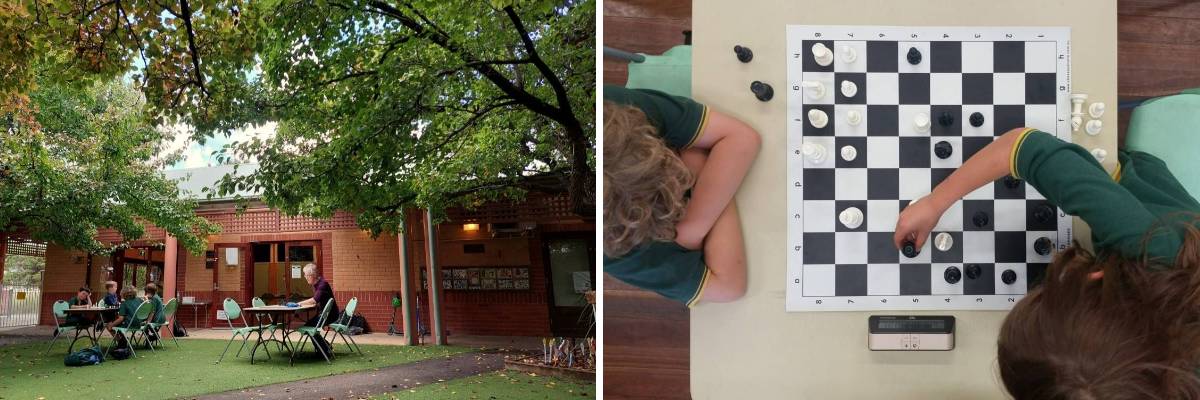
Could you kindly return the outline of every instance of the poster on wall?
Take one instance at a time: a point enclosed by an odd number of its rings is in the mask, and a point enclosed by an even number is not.
[[[501,290],[527,290],[531,288],[530,267],[444,267],[442,271],[443,283],[443,289],[456,290],[484,291]],[[590,290],[590,277],[587,282]]]

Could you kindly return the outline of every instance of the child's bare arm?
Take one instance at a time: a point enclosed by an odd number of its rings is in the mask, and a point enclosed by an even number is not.
[[[706,126],[692,148],[709,149],[708,158],[698,175],[684,218],[678,223],[676,242],[687,248],[699,249],[707,235],[732,199],[758,152],[762,140],[757,132],[742,122],[734,118],[710,109]]]
[[[717,220],[703,243],[705,264],[709,270],[701,300],[708,302],[729,302],[741,298],[746,292],[747,270],[743,238],[735,202],[730,201]]]

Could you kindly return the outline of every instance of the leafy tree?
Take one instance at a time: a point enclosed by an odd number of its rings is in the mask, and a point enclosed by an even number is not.
[[[42,273],[45,268],[45,259],[42,257],[36,257],[20,255],[8,255],[5,260],[5,269],[2,283],[6,285],[37,285],[41,283]]]

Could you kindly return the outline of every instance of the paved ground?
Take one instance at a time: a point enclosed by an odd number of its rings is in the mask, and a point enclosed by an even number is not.
[[[203,400],[248,399],[354,399],[365,398],[373,395],[403,390],[430,383],[472,376],[482,373],[502,369],[506,353],[494,352],[470,353],[383,368],[376,370],[263,386],[196,397]]]

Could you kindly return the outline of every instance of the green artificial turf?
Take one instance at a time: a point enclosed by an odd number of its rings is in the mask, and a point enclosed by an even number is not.
[[[63,364],[68,345],[60,340],[46,356],[41,355],[47,343],[39,342],[0,347],[0,399],[93,399],[106,398],[157,399],[196,395],[378,368],[467,352],[469,348],[457,347],[362,345],[363,356],[345,353],[345,347],[335,348],[339,355],[330,366],[320,356],[297,359],[294,366],[288,366],[288,358],[278,356],[272,350],[272,360],[266,361],[261,347],[256,355],[255,364],[251,365],[248,358],[249,345],[240,358],[234,356],[240,343],[235,342],[221,363],[215,364],[226,344],[226,340],[180,339],[180,349],[168,340],[166,350],[137,349],[137,357],[124,360],[108,360],[97,366],[67,367]]]
[[[503,370],[474,376],[419,386],[412,389],[395,392],[373,397],[375,399],[410,400],[474,399],[497,400],[572,399],[595,398],[595,385],[590,382],[543,376],[511,370]]]

